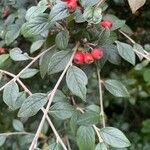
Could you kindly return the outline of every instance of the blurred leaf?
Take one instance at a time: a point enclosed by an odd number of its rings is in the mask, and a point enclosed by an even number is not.
[[[1,65],[9,58],[9,54],[4,54],[0,55],[0,65]]]
[[[146,0],[128,0],[130,7],[132,11],[132,13],[134,13],[146,3]]]
[[[6,136],[0,135],[0,147],[4,144],[6,140]]]
[[[98,145],[97,143],[95,150],[108,150],[107,147],[108,146],[104,143],[99,143]]]
[[[21,121],[16,119],[14,119],[13,122],[13,128],[17,131],[21,131],[19,132],[24,131],[24,127]]]

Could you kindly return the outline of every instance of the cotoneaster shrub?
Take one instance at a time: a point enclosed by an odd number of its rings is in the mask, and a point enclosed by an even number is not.
[[[27,0],[9,1],[1,1],[1,12],[0,31],[1,40],[0,44],[1,86],[0,91],[3,91],[3,101],[12,113],[16,113],[16,118],[13,118],[13,128],[17,131],[0,134],[0,145],[3,146],[8,143],[8,148],[25,150],[24,149],[34,150],[35,149],[58,150],[62,149],[67,150],[95,150],[120,149],[124,150],[132,145],[132,138],[131,143],[122,131],[115,127],[111,127],[107,122],[107,117],[104,111],[104,95],[109,93],[120,99],[128,99],[130,94],[124,84],[120,80],[112,79],[102,78],[101,73],[108,67],[104,64],[109,61],[111,64],[121,66],[121,58],[132,65],[136,65],[136,60],[140,61],[144,59],[150,60],[148,52],[143,49],[143,47],[130,38],[131,31],[129,27],[125,24],[125,20],[121,20],[117,16],[107,13],[109,4],[103,0],[63,0],[44,0],[32,2]],[[144,0],[129,0],[129,4],[133,13],[146,3]],[[128,39],[129,43],[120,40],[120,34]],[[10,138],[15,138],[15,136],[21,136],[13,143]],[[34,78],[40,73],[41,78]]]

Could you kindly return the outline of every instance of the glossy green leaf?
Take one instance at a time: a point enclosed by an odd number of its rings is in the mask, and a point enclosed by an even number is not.
[[[65,49],[67,48],[69,40],[69,32],[67,31],[62,31],[58,33],[55,39],[56,46],[60,49],[66,50]]]
[[[4,144],[6,140],[6,136],[0,135],[0,147]]]
[[[35,52],[40,49],[45,41],[46,40],[39,40],[35,42],[31,45],[30,52],[31,54]]]
[[[131,145],[129,141],[123,133],[119,129],[112,127],[104,127],[106,128],[102,128],[100,131],[100,134],[105,143],[106,143],[111,146],[117,148],[122,148],[129,147]]]
[[[11,83],[4,88],[3,97],[3,101],[12,109],[16,108],[15,107],[15,103],[19,94],[19,89],[18,85],[14,82]]]
[[[17,131],[21,131],[19,132],[24,131],[24,127],[22,122],[20,120],[14,119],[13,122],[13,128]]]
[[[60,2],[54,6],[51,11],[49,16],[49,20],[51,23],[57,21],[61,20],[69,16],[69,12],[67,8],[65,3],[64,2]]]
[[[108,150],[108,149],[105,143],[99,143],[98,145],[97,143],[95,150]]]
[[[102,9],[99,7],[92,7],[91,6],[87,7],[84,11],[83,18],[84,16],[84,18],[87,22],[96,24],[100,22],[102,19]]]
[[[60,51],[56,53],[51,57],[48,68],[48,72],[49,76],[51,74],[57,73],[64,70],[64,69],[69,61],[71,57],[72,52],[70,51]]]
[[[27,53],[26,53],[23,54],[22,50],[20,48],[12,48],[14,49],[10,50],[10,53],[9,51],[11,59],[15,61],[22,61],[29,60],[30,59]]]
[[[129,97],[129,94],[125,86],[120,82],[116,80],[106,80],[104,83],[105,88],[112,94],[117,97]]]
[[[79,68],[75,66],[71,66],[68,70],[66,76],[66,82],[68,87],[73,94],[79,97],[83,100],[86,101],[86,93],[87,91],[86,86],[88,82],[88,80],[86,74]]]
[[[92,127],[80,126],[78,130],[77,129],[77,133],[76,137],[77,136],[76,138],[79,149],[80,150],[94,150],[95,146],[95,133],[93,128]]]
[[[50,107],[49,112],[49,114],[56,118],[63,120],[70,118],[75,111],[74,107],[68,103],[64,102],[58,102],[56,103]]]
[[[20,78],[25,79],[30,78],[37,74],[39,71],[40,70],[36,69],[29,68],[25,70],[20,76]]]
[[[4,54],[0,55],[0,65],[1,65],[9,58],[9,54]]]
[[[130,63],[134,65],[135,65],[135,54],[132,47],[128,44],[117,41],[116,42],[118,50],[119,53],[121,57]]]
[[[48,100],[47,94],[39,93],[35,93],[37,94],[33,94],[33,95],[28,97],[23,103],[18,113],[18,117],[29,117],[33,116],[45,105]]]

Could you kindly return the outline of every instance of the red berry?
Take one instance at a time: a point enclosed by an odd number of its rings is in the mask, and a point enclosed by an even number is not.
[[[100,22],[100,25],[105,28],[111,28],[112,26],[112,21],[110,20],[104,20]]]
[[[4,18],[8,16],[9,14],[9,7],[5,7],[2,12],[2,17]]]
[[[77,1],[75,0],[66,0],[66,2],[67,6],[70,11],[75,11],[77,6]]]
[[[99,59],[103,56],[103,52],[102,49],[98,48],[95,48],[91,50],[91,54],[94,59]]]
[[[6,51],[6,49],[4,48],[0,48],[0,54],[4,54]]]
[[[77,64],[83,64],[84,62],[84,53],[80,51],[77,51],[74,56],[74,62]]]
[[[85,59],[85,63],[90,64],[94,61],[94,59],[90,53],[88,52],[87,51],[84,55]]]

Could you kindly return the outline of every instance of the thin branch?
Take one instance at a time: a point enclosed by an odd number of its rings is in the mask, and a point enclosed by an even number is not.
[[[54,88],[51,93],[51,94],[48,95],[49,99],[47,106],[44,112],[44,114],[42,118],[36,133],[34,138],[30,146],[29,150],[34,150],[36,144],[40,133],[44,124],[45,120],[47,115],[53,99],[56,92],[62,80],[68,69],[72,63],[73,58],[76,52],[78,47],[79,47],[79,42],[78,42],[75,47],[74,50],[74,51],[70,59],[61,75],[58,80]],[[67,148],[63,149],[66,150],[67,150]]]
[[[47,114],[46,118],[50,126],[56,137],[56,138],[60,144],[61,144],[64,149],[66,148],[65,145],[59,135],[53,124],[50,119],[48,115]],[[27,92],[31,97],[32,93],[32,92],[26,87],[22,81],[18,78],[17,80],[20,85],[21,85],[25,92]],[[3,70],[0,69],[0,72],[5,73],[5,74],[10,76],[14,78],[16,75],[13,74],[7,71]],[[26,132],[13,132],[13,135],[17,133],[21,134],[22,133],[28,133]],[[45,110],[44,107],[41,109],[43,112],[43,114]],[[6,134],[8,134],[7,132]],[[11,134],[12,136],[12,133]]]
[[[33,133],[25,132],[11,132],[7,133],[0,133],[0,136],[5,136],[18,135],[35,135]]]
[[[27,69],[36,61],[48,51],[54,47],[53,45],[52,47],[51,47],[44,51],[34,58],[33,59],[29,64],[16,75],[13,79],[8,82],[3,86],[0,88],[0,92],[1,91],[8,85],[12,82],[16,81],[23,72]]]
[[[140,52],[136,49],[132,49],[135,50],[133,51],[140,55],[146,59],[150,61],[150,57],[148,55],[150,54],[148,52],[144,50],[144,53],[146,54],[144,54]],[[125,33],[123,31],[119,30],[119,32],[123,35],[133,44],[137,43]]]
[[[104,128],[106,126],[105,123],[105,118],[104,109],[103,102],[102,89],[101,79],[100,75],[100,71],[97,67],[97,73],[98,81],[99,89],[99,93],[100,107],[100,114],[102,118],[102,123]]]

